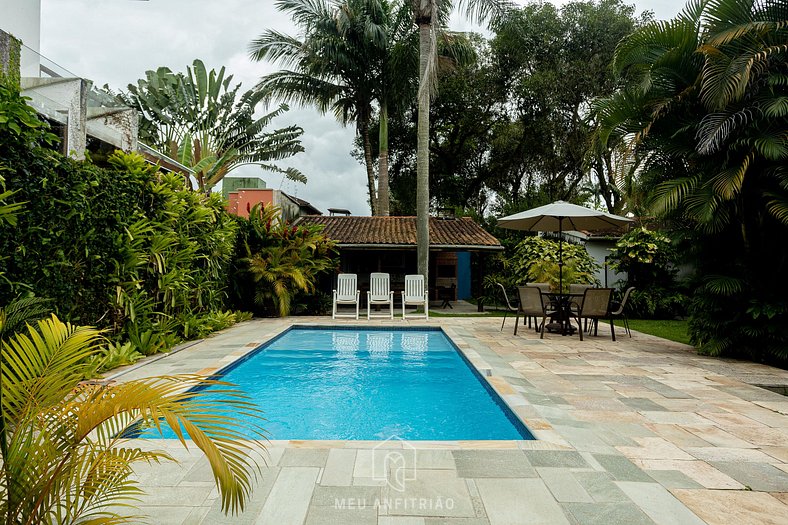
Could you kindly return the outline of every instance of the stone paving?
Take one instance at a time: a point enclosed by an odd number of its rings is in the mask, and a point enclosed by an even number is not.
[[[246,511],[234,517],[223,516],[206,458],[169,440],[137,440],[142,446],[167,449],[180,463],[138,467],[136,474],[146,494],[140,501],[140,510],[155,524],[463,525],[547,524],[721,524],[788,524],[788,398],[755,385],[788,386],[788,372],[757,364],[696,356],[690,347],[636,332],[613,343],[605,329],[581,342],[578,338],[547,334],[543,341],[530,329],[513,336],[511,320],[501,333],[501,319],[477,317],[409,321],[407,325],[440,325],[477,368],[486,372],[491,385],[539,439],[532,441],[458,442],[270,442],[266,462]],[[210,374],[293,324],[403,325],[402,321],[333,321],[323,318],[250,321],[164,358],[124,371],[116,380],[176,373]]]

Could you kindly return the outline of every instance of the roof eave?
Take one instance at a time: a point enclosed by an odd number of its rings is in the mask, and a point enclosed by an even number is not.
[[[339,248],[370,249],[390,249],[395,250],[416,249],[416,245],[412,244],[400,244],[382,243],[378,244],[344,243],[339,242],[335,245]],[[430,244],[430,249],[468,250],[469,251],[503,251],[504,247],[500,245],[495,246],[489,245],[466,245],[444,244]]]

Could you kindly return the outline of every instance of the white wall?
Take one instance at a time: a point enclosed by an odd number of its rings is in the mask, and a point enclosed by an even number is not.
[[[39,77],[39,59],[37,54],[40,50],[41,0],[0,0],[0,28],[21,40],[24,46],[33,50],[35,54],[23,48],[21,56],[21,76],[26,77]]]
[[[605,286],[605,270],[604,265],[605,257],[610,256],[610,251],[615,245],[615,241],[610,241],[596,240],[586,243],[586,248],[590,256],[596,260],[602,268],[598,271],[596,275],[602,285]],[[607,268],[607,286],[617,288],[622,286],[626,281],[627,276],[626,273],[617,273],[611,268]]]

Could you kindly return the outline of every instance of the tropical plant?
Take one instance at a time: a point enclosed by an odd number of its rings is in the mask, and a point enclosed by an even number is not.
[[[557,262],[546,260],[540,260],[533,263],[528,270],[527,277],[530,282],[547,283],[551,291],[565,293],[569,291],[570,284],[580,281],[576,270],[577,262],[573,259],[564,259],[562,266]],[[563,287],[559,290],[562,285]]]
[[[536,236],[528,236],[516,245],[513,255],[507,264],[508,270],[513,275],[517,276],[515,284],[525,284],[526,281],[549,282],[554,282],[557,290],[558,276],[559,249],[558,241]],[[584,246],[563,241],[561,247],[564,263],[563,283],[567,286],[572,283],[599,284],[595,274],[599,270],[600,266],[588,253]]]
[[[224,290],[228,281],[227,271],[232,259],[236,233],[236,222],[224,211],[221,196],[217,194],[204,195],[186,190],[182,178],[171,174],[163,175],[137,155],[117,153],[109,158],[110,165],[135,178],[149,181],[152,205],[137,216],[135,221],[116,233],[119,254],[112,277],[115,282],[111,318],[115,329],[126,334],[141,353],[149,355],[170,347],[173,343],[171,331],[186,337],[186,332],[195,333],[182,322],[189,317],[198,317],[223,308],[226,297]]]
[[[647,183],[653,211],[693,232],[694,260],[698,273],[690,309],[692,338],[704,353],[742,355],[761,359],[788,360],[788,314],[783,301],[788,290],[782,278],[788,268],[788,249],[775,241],[788,234],[788,103],[787,63],[788,59],[787,4],[782,0],[710,0],[690,3],[680,15],[671,21],[650,23],[622,41],[616,53],[614,67],[630,79],[628,86],[599,104],[603,136],[623,136],[641,160],[637,176]]]
[[[108,168],[99,168],[88,161],[79,163],[47,148],[40,127],[27,128],[20,120],[19,129],[28,130],[23,136],[0,130],[0,163],[6,167],[7,204],[16,206],[15,222],[0,220],[0,304],[33,295],[52,298],[52,307],[60,316],[75,322],[92,323],[111,330],[109,335],[117,344],[134,337],[136,351],[147,353],[172,347],[183,330],[177,324],[184,312],[202,315],[225,308],[228,269],[235,241],[235,221],[225,212],[220,195],[207,196],[187,190],[181,177],[161,174],[138,155],[116,154],[109,157]],[[18,97],[17,105],[25,102]]]
[[[483,294],[482,300],[490,304],[499,303],[502,295],[497,283],[502,283],[507,290],[532,282],[548,282],[553,290],[557,291],[559,287],[559,247],[557,241],[539,236],[528,236],[512,246],[507,246],[507,251],[493,259],[485,272],[487,274],[482,283]],[[584,246],[564,241],[562,247],[564,266],[562,276],[564,291],[568,290],[568,285],[574,283],[600,285],[595,273],[600,269],[599,264],[590,256]]]
[[[236,299],[244,309],[251,307],[251,301],[263,308],[263,312],[272,313],[283,317],[289,315],[293,299],[299,293],[314,294],[317,277],[335,267],[335,243],[327,239],[322,233],[322,227],[306,226],[292,226],[281,220],[279,207],[257,205],[252,208],[248,219],[238,218],[242,224],[237,249],[238,262],[233,277]]]
[[[65,319],[110,329],[108,335],[116,345],[131,340],[135,351],[147,354],[171,348],[184,334],[182,322],[187,315],[203,318],[226,308],[228,276],[236,234],[236,222],[226,212],[220,195],[207,196],[188,190],[181,177],[162,174],[137,154],[113,153],[103,168],[86,161],[78,162],[49,149],[51,134],[16,90],[0,89],[0,121],[0,172],[6,176],[0,207],[12,206],[12,214],[0,214],[0,304],[5,304],[9,322],[13,319],[14,299],[38,296],[52,298],[48,306]],[[40,299],[22,299],[34,306]]]
[[[0,515],[5,523],[31,524],[124,523],[133,518],[124,512],[141,492],[131,475],[134,463],[172,461],[173,457],[162,451],[148,451],[130,444],[124,436],[135,422],[158,427],[164,419],[185,446],[186,435],[204,453],[212,468],[225,513],[242,511],[251,492],[256,461],[252,453],[260,447],[256,442],[241,442],[245,429],[263,435],[256,423],[247,424],[239,419],[247,416],[259,422],[259,413],[240,392],[225,384],[195,376],[158,377],[115,384],[86,383],[81,380],[94,369],[92,357],[98,355],[101,344],[100,333],[92,328],[71,326],[53,316],[2,342],[2,465],[0,469]],[[209,385],[221,385],[221,400],[210,400],[201,390],[187,391],[189,387]]]
[[[18,86],[11,84],[7,78],[0,76],[0,146],[4,149],[9,148],[16,142],[31,146],[52,144],[58,139],[55,135],[49,132],[49,126],[38,118],[34,109],[25,103],[29,99],[20,95]],[[0,225],[5,223],[10,226],[16,225],[18,214],[22,212],[25,202],[8,202],[15,192],[6,189],[4,172],[13,173],[13,166],[8,166],[0,156]]]
[[[640,288],[647,288],[654,285],[673,285],[677,271],[676,267],[678,254],[671,240],[667,235],[641,227],[628,232],[617,241],[616,245],[611,251],[609,257],[611,264],[611,268],[618,272],[627,274],[627,286],[634,286]]]
[[[0,225],[4,222],[9,225],[12,226],[16,225],[17,219],[17,215],[20,213],[24,206],[24,202],[7,203],[6,200],[12,196],[14,192],[5,190],[5,179],[0,175]]]
[[[685,315],[688,302],[687,297],[676,281],[678,254],[673,242],[667,235],[641,227],[631,230],[620,239],[610,253],[611,268],[628,276],[622,288],[634,286],[636,290],[631,293],[628,305],[630,316],[646,319],[671,319]]]
[[[202,338],[214,332],[223,330],[239,322],[251,319],[252,315],[246,312],[218,311],[201,314],[185,314],[180,317],[178,324],[182,327],[183,337],[187,339]]]
[[[137,351],[135,346],[132,342],[118,343],[114,343],[108,342],[105,346],[101,348],[97,354],[91,357],[95,363],[97,372],[100,373],[104,371],[127,365],[133,364],[145,356]]]
[[[388,215],[388,112],[408,88],[413,77],[407,74],[408,65],[415,62],[417,56],[412,36],[410,13],[401,2],[384,0],[287,0],[277,2],[277,9],[290,15],[302,34],[300,39],[270,28],[251,43],[251,57],[258,61],[269,59],[282,65],[286,69],[264,76],[256,87],[262,95],[316,107],[322,113],[332,112],[343,125],[354,124],[361,139],[372,215]],[[379,108],[379,136],[378,187],[376,191],[370,124],[376,101]]]
[[[0,137],[5,143],[5,139],[20,140],[27,145],[54,144],[58,137],[50,132],[49,125],[38,118],[35,110],[25,102],[30,98],[21,96],[18,86],[12,85],[0,78]]]
[[[27,124],[14,112],[4,116],[17,119],[17,126],[27,131],[20,135],[0,129],[0,164],[4,169],[7,190],[12,193],[6,203],[22,206],[13,224],[0,221],[0,253],[3,260],[0,284],[0,304],[7,304],[15,298],[33,295],[51,298],[59,314],[70,319],[96,322],[104,316],[111,288],[106,276],[112,273],[112,262],[117,256],[113,234],[118,225],[135,212],[141,200],[141,183],[107,170],[100,169],[88,163],[77,162],[49,149],[50,143],[40,135],[47,132],[43,124]],[[15,107],[26,102],[16,93]],[[38,118],[29,106],[30,118]]]
[[[196,59],[185,73],[174,73],[166,66],[145,73],[147,77],[128,87],[128,92],[120,95],[123,101],[141,112],[140,139],[162,150],[194,171],[201,191],[208,192],[228,173],[241,165],[256,164],[267,170],[279,173],[294,181],[306,182],[306,177],[294,168],[280,168],[274,163],[304,151],[299,141],[304,130],[296,126],[267,131],[273,120],[289,110],[284,104],[258,118],[255,113],[263,97],[254,90],[239,93],[241,85],[232,86],[233,75],[225,76],[225,68],[208,71],[202,61]]]
[[[40,319],[48,315],[52,310],[52,301],[45,298],[35,297],[26,297],[13,300],[3,307],[0,307],[0,341],[3,341],[15,333],[22,330],[26,324]]]

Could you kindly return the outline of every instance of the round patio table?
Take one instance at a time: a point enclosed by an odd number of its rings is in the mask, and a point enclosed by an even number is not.
[[[553,321],[544,327],[549,331],[557,333],[559,332],[563,335],[573,335],[576,329],[571,324],[572,313],[571,306],[574,303],[580,305],[578,298],[581,302],[585,294],[571,293],[556,293],[550,292],[546,294],[551,301],[559,306],[557,313],[552,316]]]

